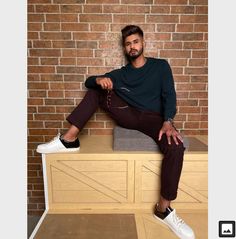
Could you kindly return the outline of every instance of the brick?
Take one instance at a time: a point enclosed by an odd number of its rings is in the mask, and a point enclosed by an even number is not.
[[[42,14],[28,14],[28,15],[27,19],[28,23],[33,22],[44,22],[44,15]]]
[[[80,4],[85,3],[85,0],[53,0],[54,3],[63,4]]]
[[[117,125],[114,121],[107,121],[109,122],[105,122],[105,128],[112,129]]]
[[[165,58],[190,58],[191,54],[191,51],[185,50],[160,50],[160,57]]]
[[[193,32],[193,29],[194,25],[192,24],[177,24],[177,28],[176,32]]]
[[[83,8],[83,13],[102,13],[102,5],[84,5]],[[107,13],[105,10],[104,13]]]
[[[50,106],[41,106],[39,107],[38,108],[38,113],[55,113],[55,107],[53,106],[48,107]]]
[[[67,66],[58,66],[57,69],[57,73],[68,73],[66,74],[70,73],[83,74],[87,73],[86,72],[86,68],[85,67],[81,67]]]
[[[191,91],[202,90],[206,90],[206,84],[202,83],[204,84],[196,83],[189,83],[187,84],[177,84],[176,90],[183,90],[187,91],[187,90]]]
[[[52,4],[49,4],[45,5],[38,5],[34,6],[36,7],[36,12],[43,13],[58,13],[59,11],[59,5]]]
[[[40,38],[42,39],[59,40],[71,40],[71,33],[69,32],[41,32],[40,34]]]
[[[27,11],[28,13],[32,13],[35,12],[34,5],[30,4],[28,4],[27,7]]]
[[[74,58],[60,58],[60,65],[76,65],[76,59]]]
[[[195,92],[190,92],[189,97],[190,98],[196,98],[200,99],[201,98],[208,98],[208,92],[197,91]]]
[[[124,5],[103,5],[103,13],[127,13],[128,11],[128,6]]]
[[[195,129],[199,128],[199,122],[185,122],[184,125],[185,129]]]
[[[84,97],[85,93],[77,90],[78,91],[72,90],[68,91],[65,91],[65,97],[68,98],[75,98],[82,99]]]
[[[190,82],[190,76],[186,75],[175,75],[174,78],[175,82]]]
[[[140,15],[128,14],[130,15],[124,14],[118,14],[120,15],[114,14],[113,17],[113,22],[116,23],[123,23],[134,24],[141,23],[145,22],[145,15]]]
[[[151,6],[151,13],[156,13],[165,14],[169,14],[170,12],[170,6],[163,6],[159,5],[157,6]]]
[[[145,24],[141,23],[138,25],[142,28],[145,33],[148,32],[154,32],[155,30],[155,24]],[[128,24],[123,23],[119,24],[120,23],[116,23],[114,24],[110,24],[111,28],[112,33],[113,32],[117,32],[121,33],[121,29],[127,25]]]
[[[207,82],[208,80],[208,76],[200,75],[191,75],[191,82]]]
[[[45,105],[73,105],[74,103],[74,101],[70,99],[60,99],[62,98],[56,99],[57,98],[53,99],[45,99]]]
[[[48,98],[64,98],[64,92],[61,90],[55,91],[57,90],[51,90],[53,91],[48,91]]]
[[[206,65],[205,62],[206,62],[205,59],[190,59],[189,62],[189,66],[205,66]]]
[[[40,82],[40,83],[33,82],[29,82],[28,84],[28,88],[29,90],[32,89],[38,89],[36,90],[41,89],[48,89],[49,87],[48,83],[44,83]]]
[[[45,31],[61,31],[61,27],[60,23],[45,23],[43,24],[44,30]]]
[[[104,65],[104,59],[100,58],[77,58],[77,65],[84,66],[97,66]]]
[[[159,41],[169,41],[171,38],[171,34],[169,33],[147,33],[146,35],[145,33],[145,38],[146,40]]]
[[[119,58],[106,58],[105,61],[105,65],[108,66],[115,66],[120,67],[123,63],[123,59]]]
[[[151,0],[121,0],[121,4],[151,4],[154,2]]]
[[[67,81],[71,81],[69,82],[73,81],[80,82],[84,82],[85,78],[85,76],[83,75],[64,75],[64,81],[66,82]]]
[[[51,0],[28,0],[28,4],[41,4],[39,3],[43,4],[47,4],[47,3],[51,4]]]
[[[96,23],[101,22],[108,23],[106,22],[111,22],[112,20],[112,15],[110,14],[80,14],[79,16],[80,22],[90,22],[88,23],[94,22]]]
[[[196,51],[198,50],[194,50],[193,52],[192,50],[192,58],[207,58],[208,56],[208,51],[206,50],[202,50]]]
[[[35,117],[36,120],[64,120],[64,115],[62,114],[53,114],[43,113],[39,113],[41,114],[36,114]],[[63,104],[64,103],[62,99],[60,99],[60,102],[57,102],[57,100],[47,99],[51,105],[57,105],[55,103],[61,103]],[[38,131],[42,132],[42,136],[43,134],[43,133],[47,135],[51,135],[51,134],[55,135],[56,134],[54,130],[53,132],[55,133],[53,133],[49,131],[48,133],[46,132],[48,129],[47,130],[43,129],[39,129]],[[37,134],[41,135],[41,133],[32,133],[32,130],[30,131],[31,133],[29,133],[33,135]],[[56,102],[53,104],[52,103],[52,102]]]
[[[194,13],[199,14],[208,14],[208,6],[196,6],[196,12]]]
[[[45,122],[45,128],[61,128],[62,126],[62,122],[58,121],[52,121],[50,122]]]
[[[208,24],[194,24],[194,32],[208,32]]]
[[[79,48],[84,48],[93,49],[97,49],[97,42],[93,41],[77,41],[76,43],[76,47]]]
[[[44,74],[46,75],[41,75],[41,81],[63,81],[63,76],[62,75],[52,74],[54,75],[46,74],[48,75]]]
[[[27,107],[28,113],[36,113],[37,112],[37,108],[35,107],[29,106]]]
[[[54,49],[30,49],[30,56],[59,56],[61,55],[60,50]]]
[[[208,5],[208,0],[189,0],[189,4],[192,5]]]
[[[167,5],[168,4],[179,5],[177,4],[183,5],[187,5],[188,1],[189,0],[154,0],[154,4],[163,4]]]
[[[157,24],[156,28],[157,32],[174,32],[175,30],[175,24]]]
[[[205,67],[186,67],[184,72],[186,73],[184,74],[192,74],[190,75],[194,74],[198,74],[198,75],[202,74],[206,74],[208,73],[208,69]]]
[[[101,24],[90,24],[90,28],[92,32],[98,32],[96,31],[103,32],[108,32],[109,30],[109,24],[105,24],[103,23]]]
[[[87,0],[86,2],[89,4],[119,4],[119,0]]]
[[[42,31],[42,23],[37,23],[39,22],[35,23],[28,23],[28,29],[26,30],[31,31]]]
[[[178,15],[148,15],[147,18],[147,23],[150,23],[148,22],[153,23],[151,22],[157,23],[155,22],[162,23],[178,23],[179,21],[179,19]]]
[[[78,22],[78,14],[46,14],[46,21],[49,22]]]
[[[164,49],[182,49],[182,42],[165,42],[164,45]]]
[[[27,60],[27,64],[30,65],[38,65],[39,63],[39,58],[33,57],[28,57]]]
[[[73,33],[73,39],[76,40],[90,40],[88,41],[95,40],[105,40],[105,33],[99,33],[85,32],[81,33],[83,32],[79,33]]]
[[[41,65],[58,65],[58,58],[41,58]]]
[[[73,111],[74,107],[75,106],[56,106],[56,112],[59,113],[71,113]]]
[[[187,64],[187,59],[170,59],[170,65],[173,66],[186,66]]]
[[[181,15],[180,18],[180,22],[183,23],[207,23],[208,21],[208,16],[206,15]]]
[[[131,13],[138,14],[138,13],[142,14],[146,13],[144,14],[150,13],[151,9],[150,10],[150,6],[140,6],[130,5],[132,6],[128,6],[128,13]]]
[[[203,39],[203,34],[201,33],[173,33],[173,35],[172,39],[175,40],[190,41],[204,40]]]
[[[28,73],[55,73],[55,68],[51,66],[28,66]]]
[[[77,4],[75,5],[76,4],[72,5],[74,4],[67,5],[69,4],[65,5],[60,5],[61,14],[62,13],[81,13],[82,11],[82,6]]]
[[[109,72],[115,68],[112,67],[88,67],[88,74],[91,75],[102,75],[106,73],[107,72]]]
[[[206,49],[207,47],[207,43],[205,42],[184,42],[183,48],[186,49]]]
[[[179,109],[179,113],[200,113],[200,108],[199,107],[185,106],[180,106]]]
[[[145,48],[148,49],[153,49],[151,48],[156,49],[163,49],[163,42],[145,42]]]
[[[76,43],[74,42],[76,41],[54,41],[53,44],[53,48],[75,48]]]
[[[38,90],[34,91],[30,90],[29,93],[29,97],[34,98],[43,98],[47,96],[46,91],[42,91]]]
[[[208,106],[208,99],[203,99],[205,100],[199,100],[199,106]],[[202,118],[201,120],[203,120]],[[207,120],[206,118],[205,120]]]
[[[193,14],[194,12],[194,6],[171,6],[171,13],[174,14]]]
[[[117,49],[116,47],[113,51],[104,49],[105,50],[96,50],[95,53],[95,57],[108,58],[119,57],[123,57],[123,53],[120,49],[119,51],[115,50]]]
[[[64,89],[71,90],[76,89],[80,89],[80,83],[72,82],[74,83],[69,82],[71,83],[66,83],[62,82],[64,83],[50,83],[50,89],[53,90]]]
[[[173,75],[177,75],[175,74],[179,75],[182,75],[183,73],[183,67],[172,67],[172,71]]]
[[[85,23],[63,23],[61,24],[62,28],[62,31],[88,31],[89,29],[89,24]]]
[[[27,128],[43,128],[43,122],[39,121],[29,121],[27,126],[29,127]]]
[[[39,35],[38,32],[28,32],[27,34],[28,40],[32,40],[39,39]]]
[[[34,40],[36,41],[33,41],[33,47],[36,48],[51,48],[52,46],[51,41],[38,40]]]

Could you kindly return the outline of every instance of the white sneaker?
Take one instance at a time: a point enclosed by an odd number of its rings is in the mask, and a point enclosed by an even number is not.
[[[47,143],[38,145],[36,151],[39,153],[44,153],[42,154],[51,153],[69,152],[72,152],[79,151],[80,147],[80,143],[78,139],[78,137],[76,140],[72,142],[68,142],[62,139],[60,139],[60,133],[49,142]]]
[[[177,216],[176,211],[177,210],[170,208],[172,207],[168,207],[164,213],[159,212],[156,207],[154,214],[154,217],[159,220],[165,224],[181,239],[195,239],[195,236],[193,231],[182,219]]]

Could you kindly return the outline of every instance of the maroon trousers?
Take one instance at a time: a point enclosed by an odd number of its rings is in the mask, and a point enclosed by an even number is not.
[[[158,140],[158,135],[163,123],[163,117],[159,113],[140,110],[129,105],[123,100],[113,91],[89,89],[83,99],[67,118],[68,122],[77,127],[81,131],[84,126],[90,118],[95,112],[99,106],[110,114],[111,118],[115,120],[117,124],[125,128],[138,130],[154,139],[164,156],[162,161],[161,172],[161,196],[168,200],[174,200],[177,196],[177,191],[183,163],[183,157],[185,148],[181,142],[177,145],[172,140],[169,146],[165,133],[159,142]]]

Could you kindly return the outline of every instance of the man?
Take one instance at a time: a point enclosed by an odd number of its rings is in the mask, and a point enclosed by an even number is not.
[[[129,62],[126,66],[112,71],[101,76],[91,76],[85,81],[85,86],[89,89],[81,102],[67,118],[71,125],[67,132],[64,135],[55,137],[51,142],[37,146],[37,152],[42,153],[68,152],[79,150],[80,144],[77,136],[89,119],[99,106],[109,113],[112,118],[121,126],[126,128],[138,130],[153,138],[158,145],[164,156],[162,163],[161,174],[161,192],[159,203],[155,206],[154,217],[168,225],[176,234],[180,239],[195,239],[193,230],[181,219],[177,216],[175,211],[170,206],[171,201],[177,197],[177,190],[182,168],[184,150],[183,141],[173,124],[173,119],[176,113],[176,95],[172,73],[168,62],[162,59],[157,59],[144,57],[143,50],[144,45],[143,32],[138,26],[133,25],[129,25],[122,29],[122,39],[125,54]]]

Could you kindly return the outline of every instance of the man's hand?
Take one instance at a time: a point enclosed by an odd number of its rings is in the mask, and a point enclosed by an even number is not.
[[[111,79],[107,77],[97,77],[96,79],[96,83],[101,86],[102,89],[111,90],[113,89],[113,83]]]
[[[163,125],[159,133],[159,138],[158,140],[160,141],[162,137],[163,134],[166,134],[168,142],[168,144],[171,144],[171,137],[173,137],[173,139],[176,145],[178,145],[179,144],[177,139],[179,139],[183,144],[183,140],[181,136],[176,130],[174,126],[173,126],[171,122],[167,121],[166,120],[163,124]]]

